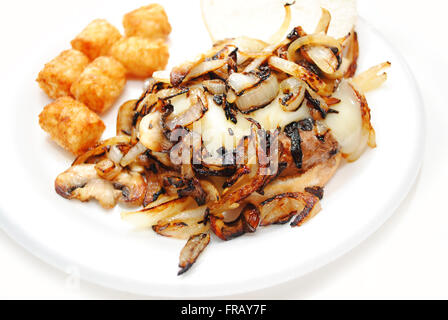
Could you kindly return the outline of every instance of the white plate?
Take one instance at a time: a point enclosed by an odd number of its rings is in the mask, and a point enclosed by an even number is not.
[[[33,80],[43,63],[64,48],[56,47],[35,48],[33,54],[26,53],[27,59],[18,54],[17,61],[11,61],[11,65],[17,66],[13,78],[2,77],[15,86],[3,99],[2,116],[0,121],[3,145],[0,163],[3,169],[0,190],[0,223],[6,232],[31,252],[49,263],[63,270],[76,270],[84,279],[116,289],[156,296],[185,297],[212,297],[245,292],[270,286],[298,277],[328,263],[356,246],[378,228],[394,211],[408,192],[417,174],[422,159],[424,128],[424,112],[418,89],[412,76],[403,59],[384,38],[361,20],[358,26],[361,53],[359,63],[359,71],[383,61],[390,60],[392,65],[386,85],[367,97],[372,110],[373,123],[377,133],[378,148],[366,152],[358,162],[342,166],[327,187],[322,212],[310,222],[299,228],[291,228],[287,225],[262,228],[254,234],[241,237],[229,242],[213,240],[192,269],[182,277],[176,276],[179,251],[185,242],[158,236],[151,231],[135,232],[119,218],[120,207],[107,213],[95,203],[86,204],[61,198],[53,190],[54,177],[69,166],[73,158],[54,144],[38,126],[38,115],[44,105],[49,102]],[[208,45],[200,18],[192,19],[184,10],[198,10],[178,3],[166,5],[173,25],[171,65],[181,60],[191,47],[192,38],[184,36],[199,30],[194,39],[205,49]],[[142,83],[129,82],[125,93],[117,104],[140,95]],[[83,25],[70,25],[70,18],[67,25],[56,32],[53,38],[69,40],[72,34],[63,34],[67,29],[78,30]],[[112,22],[119,26],[122,8],[115,8],[115,3],[108,2]],[[108,126],[106,137],[113,134],[116,109],[104,116]]]

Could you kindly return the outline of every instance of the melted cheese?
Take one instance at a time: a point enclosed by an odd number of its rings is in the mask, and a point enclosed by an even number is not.
[[[283,110],[279,102],[279,95],[270,104],[263,108],[248,114],[244,114],[238,113],[237,118],[237,125],[226,119],[224,109],[220,106],[216,105],[211,97],[209,97],[209,109],[201,120],[194,127],[194,131],[202,135],[203,141],[208,150],[212,152],[223,146],[229,150],[235,147],[242,138],[250,134],[251,122],[246,119],[251,118],[258,122],[266,130],[274,130],[279,127],[283,128],[288,124],[292,122],[302,120],[310,116],[309,110],[307,106],[303,105],[295,112],[288,112]],[[229,134],[233,131],[233,136]]]
[[[283,128],[288,124],[292,122],[302,120],[306,118],[310,117],[309,108],[304,104],[295,111],[284,111],[279,101],[279,95],[269,105],[250,114],[248,116],[254,119],[261,124],[264,129],[269,130],[274,130],[278,127]]]
[[[334,94],[333,97],[340,99],[341,102],[331,107],[340,113],[332,113],[328,114],[325,120],[326,125],[331,129],[333,135],[341,146],[342,153],[346,154],[350,154],[354,152],[359,148],[361,143],[365,141],[362,122],[361,107],[360,103],[353,89],[347,80],[343,80]]]
[[[243,137],[249,135],[252,123],[246,118],[251,118],[258,122],[266,130],[274,130],[278,128],[283,128],[288,124],[295,121],[299,121],[310,117],[309,108],[304,104],[297,110],[292,112],[288,111],[284,111],[279,101],[280,97],[280,93],[270,104],[265,107],[248,114],[237,113],[237,123],[235,124],[226,118],[225,113],[223,108],[215,103],[211,95],[207,95],[208,99],[208,110],[200,120],[196,122],[189,128],[202,136],[203,143],[209,152],[213,153],[220,148],[224,147],[228,150],[234,149]],[[181,95],[172,99],[170,103],[174,106],[173,114],[177,116],[189,108],[190,102],[186,95]]]

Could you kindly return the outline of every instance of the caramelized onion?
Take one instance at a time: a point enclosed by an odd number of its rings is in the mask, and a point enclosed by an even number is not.
[[[340,65],[339,64],[338,59],[335,55],[332,50],[327,47],[321,46],[315,46],[311,47],[305,47],[304,53],[308,60],[316,65],[320,70],[326,74],[332,74],[336,72]]]
[[[165,84],[170,84],[170,73],[164,70],[160,71],[157,71],[153,72],[152,77],[156,82],[167,83]],[[146,85],[146,81],[145,84],[145,89],[147,89]]]
[[[202,83],[203,87],[209,92],[214,95],[220,95],[225,93],[226,91],[226,86],[224,81],[217,79],[213,79],[215,80],[204,80]]]
[[[239,95],[245,90],[249,89],[253,87],[261,81],[261,79],[254,74],[252,73],[235,73],[237,72],[233,73],[228,77],[227,82],[228,86],[232,88],[237,95]]]
[[[373,90],[381,86],[387,79],[387,73],[383,71],[391,66],[391,62],[384,62],[367,70],[353,78],[352,81],[363,93]]]
[[[293,42],[290,45],[287,52],[287,57],[289,61],[294,61],[297,50],[305,46],[325,46],[329,48],[336,48],[338,53],[342,52],[342,48],[341,43],[332,37],[322,34],[311,34],[297,39]]]
[[[265,106],[275,99],[278,93],[279,87],[278,81],[276,76],[272,74],[268,79],[262,82],[257,86],[251,89],[246,91],[240,96],[236,100],[236,106],[241,112],[246,113]]]
[[[130,143],[130,138],[129,136],[121,135],[122,136],[117,136],[103,141],[101,142],[95,147],[89,150],[85,153],[77,157],[73,163],[72,162],[72,166],[85,163],[89,158],[96,156],[102,153],[104,153],[112,146],[122,144],[126,144]]]
[[[115,163],[120,163],[120,162],[123,157],[123,155],[119,148],[115,145],[111,147],[108,154],[108,158],[114,162]]]
[[[279,99],[280,104],[285,111],[296,111],[301,105],[304,99],[305,95],[306,85],[301,81],[293,77],[290,77],[281,82],[280,87],[280,91],[285,95]]]
[[[285,36],[287,32],[291,22],[291,10],[290,6],[294,3],[287,3],[284,5],[285,13],[284,19],[282,24],[275,34],[272,35],[269,41],[269,43],[274,44],[281,42],[282,40]]]
[[[205,61],[194,67],[193,67],[185,77],[182,82],[186,82],[187,81],[216,70],[222,67],[227,63],[227,59],[220,59],[218,60],[209,60]]]
[[[318,25],[317,25],[314,33],[321,33],[327,34],[328,30],[331,20],[331,16],[330,12],[326,9],[325,8],[321,8],[322,12],[321,18],[320,19]]]
[[[203,251],[210,241],[210,234],[203,233],[190,237],[180,254],[179,261],[179,267],[181,268],[178,273],[179,276],[184,273],[190,269],[193,264],[194,264],[201,253]]]
[[[305,68],[291,61],[277,57],[278,56],[271,56],[268,61],[269,65],[294,77],[300,79],[304,81],[312,88],[318,92],[325,90],[326,86],[325,82],[321,80],[318,76]]]
[[[139,156],[145,152],[147,150],[145,146],[139,142],[137,144],[132,147],[122,159],[121,158],[120,165],[123,167],[125,167],[136,160],[138,156]]]
[[[176,128],[181,127],[185,127],[202,118],[207,109],[199,100],[197,103],[189,107],[186,111],[179,115],[175,116],[168,120],[165,124],[168,129],[172,131]]]

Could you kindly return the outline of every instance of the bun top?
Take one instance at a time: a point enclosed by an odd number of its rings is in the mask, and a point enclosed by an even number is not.
[[[284,18],[284,10],[283,5],[288,2],[284,0],[201,0],[202,11],[204,20],[210,32],[215,40],[219,40],[241,36],[245,36],[266,41],[278,30]],[[328,35],[338,38],[347,35],[355,25],[357,20],[356,0],[296,0],[291,7],[292,16],[291,24],[288,30],[300,25],[308,34],[313,32],[321,16],[321,8],[327,9],[331,14],[332,18],[329,30]]]

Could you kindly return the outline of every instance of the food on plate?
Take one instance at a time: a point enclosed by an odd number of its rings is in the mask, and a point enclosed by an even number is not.
[[[105,209],[114,207],[117,202],[134,205],[141,205],[146,188],[146,184],[142,176],[138,173],[125,170],[115,170],[114,175],[104,175],[105,171],[111,169],[106,159],[95,164],[85,164],[74,166],[58,176],[55,182],[55,189],[58,194],[68,199],[77,199],[81,201],[87,201],[91,199],[96,199]]]
[[[105,129],[105,125],[98,115],[82,103],[77,101],[70,97],[61,97],[46,106],[39,116],[39,123],[42,129],[48,133],[52,139],[60,146],[76,155],[82,154],[92,147],[96,145],[102,134]]]
[[[164,41],[172,30],[162,6],[154,4],[138,9],[126,14],[123,20],[127,36],[132,35],[141,35],[147,37],[122,37],[118,29],[104,19],[97,19],[88,24],[71,42],[73,49],[63,51],[61,54],[46,64],[39,74],[36,81],[49,97],[55,99],[62,98],[48,105],[40,115],[40,125],[59,145],[77,155],[84,152],[97,143],[105,129],[104,123],[93,112],[89,111],[87,107],[98,114],[102,114],[112,106],[124,89],[127,75],[134,77],[147,77],[157,70],[163,69],[166,65],[169,57],[168,48]],[[121,125],[130,128],[130,122],[127,117],[132,110],[127,109],[120,111],[119,121]],[[73,197],[88,200],[90,197]],[[108,201],[106,207],[115,202]],[[126,203],[136,203],[134,200]]]
[[[88,57],[78,50],[70,49],[62,52],[55,58],[46,64],[42,70],[40,71],[36,80],[39,85],[50,98],[56,99],[65,96],[70,95],[70,88],[73,82],[77,79],[84,69],[89,63]]]
[[[73,48],[82,52],[92,60],[100,56],[107,55],[111,46],[122,37],[118,29],[104,19],[96,19],[89,23],[71,42]]]
[[[179,263],[180,271],[178,272],[178,276],[184,273],[190,269],[190,268],[196,261],[202,251],[203,251],[210,241],[210,234],[202,233],[203,234],[198,234],[190,237],[185,246],[182,250],[180,254]]]
[[[144,37],[150,39],[166,39],[171,31],[171,26],[164,8],[159,4],[154,3],[146,6],[141,7],[124,15],[123,20],[123,24],[126,36],[131,37],[135,36]]]
[[[110,108],[123,91],[126,81],[126,70],[123,65],[112,57],[98,57],[88,65],[73,84],[72,84],[70,92],[77,100],[83,103],[96,113],[101,114]]]
[[[227,241],[270,225],[289,223],[291,227],[300,227],[320,211],[325,186],[343,161],[356,161],[368,147],[376,147],[375,132],[371,123],[370,112],[364,93],[381,85],[386,79],[385,70],[391,63],[384,63],[356,76],[359,49],[357,33],[352,27],[343,37],[333,37],[327,33],[331,28],[331,11],[321,8],[321,17],[313,31],[306,31],[299,26],[289,29],[292,3],[284,6],[285,18],[279,30],[267,41],[244,36],[217,40],[209,51],[173,68],[168,75],[158,72],[148,80],[143,94],[137,99],[126,102],[119,109],[115,137],[101,142],[77,158],[69,169],[56,178],[56,191],[65,198],[85,201],[96,198],[103,207],[109,208],[120,202],[144,208],[122,212],[122,218],[139,228],[151,229],[163,236],[188,240],[180,255],[179,275],[188,270],[210,241],[210,234]],[[112,54],[135,75],[150,75],[154,69],[144,73],[127,58],[143,59],[136,49],[155,42],[137,43],[149,39],[130,37],[118,41],[111,49]],[[129,60],[124,61],[117,57],[118,51]]]
[[[142,37],[132,36],[134,37],[123,38],[115,43],[111,48],[110,55],[122,63],[126,68],[129,75],[134,77],[143,78],[151,76],[154,71],[163,69],[166,65],[169,57],[168,46],[164,41],[160,39],[152,40]]]

